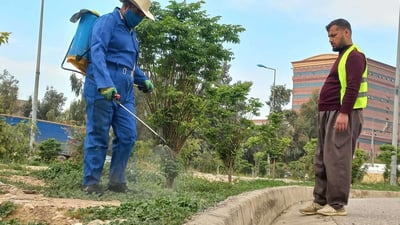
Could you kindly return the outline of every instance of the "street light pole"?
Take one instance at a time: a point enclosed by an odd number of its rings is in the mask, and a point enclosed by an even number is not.
[[[41,3],[41,9],[40,18],[39,31],[38,46],[37,53],[36,72],[34,88],[34,94],[32,100],[32,122],[30,134],[30,147],[33,152],[34,149],[35,135],[35,131],[37,118],[38,98],[39,79],[40,73],[40,66],[41,52],[42,34],[43,16],[44,4],[44,0],[42,0]]]
[[[399,105],[400,77],[400,24],[400,10],[399,13],[398,35],[397,52],[396,74],[395,83],[394,103],[393,116],[393,123],[392,140],[392,144],[394,147],[394,152],[392,153],[391,160],[390,184],[394,186],[397,186],[397,159],[398,137],[398,124],[399,114],[398,116],[399,110]]]
[[[273,75],[273,84],[272,89],[273,87],[272,94],[272,108],[271,106],[272,110],[270,111],[274,112],[275,110],[275,89],[276,73],[276,69],[269,67],[266,66],[261,64],[257,64],[258,67],[261,67],[266,69],[273,70],[274,74]]]

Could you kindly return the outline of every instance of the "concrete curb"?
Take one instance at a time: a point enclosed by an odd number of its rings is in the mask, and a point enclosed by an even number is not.
[[[230,197],[224,201],[218,204],[214,207],[200,214],[195,215],[190,221],[183,225],[262,225],[271,224],[273,220],[279,216],[281,212],[295,203],[312,199],[312,187],[296,186],[287,186],[285,187],[279,187],[269,188],[245,193],[235,196]]]
[[[192,219],[183,225],[269,225],[285,210],[296,203],[304,201],[311,201],[313,198],[312,193],[313,187],[295,186],[286,186],[284,187],[277,187],[248,192],[235,196],[230,197],[224,201],[219,203],[214,207],[192,217]],[[400,192],[377,191],[357,190],[351,190],[350,194],[350,198],[378,198],[385,197],[389,198],[394,197],[400,197]]]

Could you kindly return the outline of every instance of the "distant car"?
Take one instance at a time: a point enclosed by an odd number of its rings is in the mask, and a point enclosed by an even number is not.
[[[386,168],[385,164],[381,164],[373,163],[375,164],[369,163],[364,163],[361,167],[361,169],[365,169],[365,172],[369,174],[383,174],[385,172],[385,168]]]

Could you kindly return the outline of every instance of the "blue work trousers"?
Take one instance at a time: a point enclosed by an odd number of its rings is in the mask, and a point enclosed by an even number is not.
[[[84,168],[83,185],[88,185],[99,184],[109,145],[109,135],[110,127],[112,127],[115,136],[112,142],[112,157],[110,166],[109,183],[114,184],[121,184],[126,183],[125,176],[125,171],[129,158],[132,153],[134,144],[136,140],[136,119],[124,109],[118,105],[115,101],[110,101],[98,96],[92,97],[86,95],[86,107],[87,119],[86,130],[87,132],[84,145]],[[132,112],[134,112],[134,102],[125,102],[124,106]]]

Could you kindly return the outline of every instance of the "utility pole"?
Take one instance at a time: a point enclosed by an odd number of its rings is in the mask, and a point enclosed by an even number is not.
[[[272,96],[271,112],[274,112],[275,110],[276,105],[274,104],[276,104],[275,97],[276,99],[275,93],[276,89],[275,91],[276,71],[276,69],[274,68],[268,67],[264,65],[260,64],[257,64],[258,67],[264,68],[266,69],[273,70],[273,75]]]
[[[375,152],[375,135],[376,135],[374,127],[372,128],[371,139],[371,154],[370,152],[371,156],[370,156],[371,158],[371,163],[372,167],[374,166]]]
[[[390,184],[394,186],[397,186],[397,158],[398,136],[398,128],[399,106],[399,94],[400,72],[400,10],[399,13],[398,37],[397,56],[396,71],[394,100],[393,121],[392,143],[394,147],[394,152],[392,153],[391,160]]]
[[[34,151],[35,133],[37,117],[38,103],[38,90],[39,86],[40,68],[41,51],[42,35],[43,16],[44,6],[44,0],[41,0],[41,4],[40,21],[39,29],[38,48],[37,53],[36,72],[34,88],[34,94],[32,100],[32,123],[31,128],[30,143],[30,147],[32,151]]]

